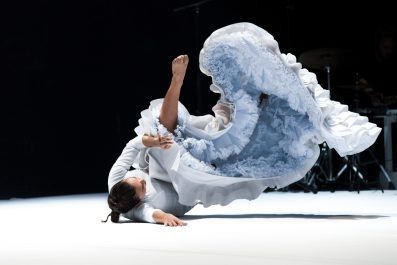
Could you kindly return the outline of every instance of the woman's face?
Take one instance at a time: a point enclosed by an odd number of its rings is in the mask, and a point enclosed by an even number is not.
[[[140,199],[143,200],[146,193],[146,182],[144,179],[137,177],[130,177],[125,179],[125,181],[126,181],[135,188],[137,194]]]

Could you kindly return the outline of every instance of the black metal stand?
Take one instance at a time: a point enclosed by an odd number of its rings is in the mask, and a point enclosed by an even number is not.
[[[327,146],[329,145],[326,145],[327,150],[328,154],[328,168],[329,172],[328,177],[329,181],[333,182],[335,181],[334,176],[333,169],[332,150],[332,149]],[[331,96],[331,68],[329,65],[325,67],[325,68],[327,75],[327,88],[330,94],[330,98]]]
[[[357,192],[361,191],[360,190],[360,182],[368,187],[368,180],[365,175],[365,171],[364,166],[375,163],[379,171],[379,176],[382,174],[386,179],[388,183],[388,188],[391,189],[396,189],[396,188],[391,179],[389,175],[385,169],[382,164],[381,165],[371,149],[367,148],[364,152],[369,154],[373,160],[365,162],[364,163],[360,161],[360,154],[350,155],[352,156],[346,156],[343,158],[345,164],[342,166],[337,175],[337,178],[341,176],[346,170],[349,177],[350,188],[353,189],[354,185],[357,184]],[[384,190],[381,184],[380,178],[378,176],[378,181],[379,187],[383,194]]]
[[[315,194],[318,192],[317,188],[309,185],[307,184],[303,181],[299,181],[295,183],[298,187],[302,188],[305,192],[311,192]]]
[[[326,143],[325,142],[320,145],[320,153],[319,157],[316,162],[306,175],[304,179],[303,180],[305,184],[308,188],[309,186],[313,193],[317,193],[318,189],[318,187],[317,182],[321,182],[326,183],[329,179],[329,173],[326,172],[330,172],[329,165],[329,160],[328,156],[330,155],[329,150],[329,149]]]
[[[391,179],[388,173],[385,169],[383,165],[380,163],[379,162],[372,150],[369,148],[365,151],[368,152],[373,160],[362,164],[364,165],[371,164],[375,163],[380,171],[380,172],[386,179],[388,183],[388,189],[392,189],[395,190],[396,188]],[[384,192],[383,188],[381,184],[380,178],[379,177],[378,181],[380,189]]]
[[[344,164],[339,171],[336,178],[338,178],[342,175],[344,171],[346,171],[348,175],[350,190],[354,190],[354,184],[356,184],[357,191],[359,194],[360,190],[360,183],[362,183],[367,186],[368,186],[368,181],[366,177],[364,177],[363,171],[362,167],[359,162],[359,154],[354,154],[356,155],[352,155],[343,157],[343,160]]]

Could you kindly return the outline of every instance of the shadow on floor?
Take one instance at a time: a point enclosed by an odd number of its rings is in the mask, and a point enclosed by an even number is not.
[[[290,218],[311,219],[324,219],[347,220],[370,219],[384,218],[390,216],[372,215],[332,215],[310,214],[244,214],[228,215],[216,214],[214,215],[186,215],[181,219],[186,220],[206,219],[213,218],[237,219],[250,218],[264,218],[268,219],[275,218]]]

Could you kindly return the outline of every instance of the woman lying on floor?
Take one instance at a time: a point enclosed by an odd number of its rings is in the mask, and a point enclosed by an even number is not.
[[[217,30],[206,40],[200,54],[200,70],[212,78],[211,90],[220,94],[220,99],[213,109],[215,115],[195,116],[190,114],[178,100],[189,60],[187,55],[179,56],[172,61],[172,78],[170,86],[164,98],[152,101],[148,109],[144,110],[135,131],[138,136],[128,143],[110,171],[108,182],[109,188],[108,204],[111,210],[111,221],[117,222],[121,213],[127,219],[163,224],[167,226],[179,226],[187,224],[179,218],[200,202],[205,207],[217,204],[226,205],[237,199],[255,200],[267,187],[282,188],[303,178],[319,157],[319,144],[325,142],[341,156],[351,155],[363,151],[375,142],[381,129],[364,117],[349,111],[348,107],[330,99],[329,92],[319,85],[315,75],[303,68],[293,55],[280,53],[277,42],[268,32],[250,23],[236,23]],[[136,169],[129,172],[131,166]]]

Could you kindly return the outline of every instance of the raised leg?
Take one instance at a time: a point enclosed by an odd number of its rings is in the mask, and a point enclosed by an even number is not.
[[[182,87],[189,59],[187,55],[181,55],[172,60],[172,78],[171,83],[164,98],[160,113],[159,119],[161,124],[165,126],[169,132],[173,132],[176,128],[178,115],[178,105],[180,94],[181,87]]]

